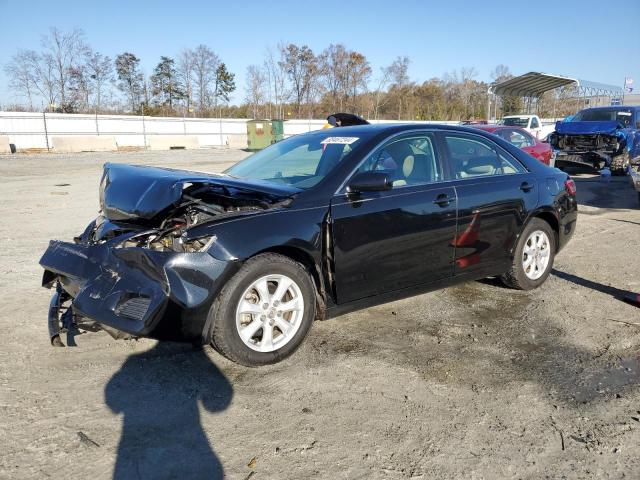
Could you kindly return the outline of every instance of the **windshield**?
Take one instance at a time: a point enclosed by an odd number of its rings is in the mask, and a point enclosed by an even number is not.
[[[516,126],[526,128],[528,125],[528,118],[516,117],[512,117],[508,118],[504,118],[499,121],[498,124],[509,126]]]
[[[577,113],[572,119],[573,122],[580,121],[616,121],[627,127],[631,125],[632,121],[632,113],[630,109],[624,109],[609,108],[605,109],[593,109],[583,110]]]
[[[359,145],[368,138],[370,134],[362,135],[360,131],[357,135],[350,135],[341,128],[294,136],[270,146],[228,169],[225,173],[233,177],[267,181],[273,183],[289,185],[301,189],[310,189],[323,179]]]

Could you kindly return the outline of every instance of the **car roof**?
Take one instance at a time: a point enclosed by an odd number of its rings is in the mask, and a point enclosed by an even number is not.
[[[640,106],[620,105],[611,105],[609,106],[591,107],[580,110],[580,111],[593,110],[614,110],[627,109],[631,110],[640,111]]]
[[[490,124],[488,125],[474,125],[473,128],[478,129],[480,129],[489,132],[493,132],[498,130],[509,129],[514,129],[523,131],[527,131],[522,128],[517,126],[505,125]]]
[[[385,123],[383,124],[376,124],[364,125],[341,127],[337,127],[333,129],[325,129],[309,132],[309,134],[314,134],[331,132],[335,135],[345,136],[363,134],[385,134],[400,133],[404,131],[421,130],[451,130],[472,133],[477,133],[475,126],[464,126],[447,124],[431,123],[426,124],[422,123]]]

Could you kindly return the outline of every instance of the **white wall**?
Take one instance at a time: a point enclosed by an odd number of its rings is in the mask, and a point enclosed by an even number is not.
[[[71,135],[96,135],[115,136],[118,147],[144,147],[149,145],[149,137],[155,135],[194,135],[198,137],[199,145],[205,148],[246,144],[246,119],[225,119],[107,115],[66,114],[50,113],[0,112],[0,135],[8,135],[10,143],[14,144],[18,150],[37,149],[47,149],[47,141],[51,147],[51,137]],[[289,136],[323,128],[326,122],[322,119],[303,120],[299,119],[291,119],[284,122],[284,135]],[[408,121],[372,120],[371,123],[409,123],[424,124],[435,123],[458,124],[459,122]],[[47,132],[45,136],[45,122]]]
[[[156,135],[196,135],[201,147],[216,147],[228,145],[230,135],[246,135],[246,119],[212,119],[169,117],[153,117],[143,116],[64,114],[50,113],[0,112],[0,134],[9,136],[10,143],[14,144],[18,150],[32,149],[47,149],[47,141],[51,147],[51,137],[85,135],[97,135],[114,136],[119,147],[143,147],[149,144],[149,137]]]

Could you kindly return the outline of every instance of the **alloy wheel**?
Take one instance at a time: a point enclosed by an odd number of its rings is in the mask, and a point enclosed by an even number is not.
[[[550,254],[550,243],[549,238],[545,232],[541,230],[536,230],[530,234],[525,243],[522,255],[522,265],[525,275],[532,280],[538,280],[546,271],[549,264]]]
[[[236,327],[239,335],[244,344],[253,350],[260,352],[272,352],[286,345],[295,335],[301,326],[304,309],[304,300],[300,287],[290,278],[281,274],[274,274],[261,277],[256,280],[248,287],[240,298],[236,311]]]

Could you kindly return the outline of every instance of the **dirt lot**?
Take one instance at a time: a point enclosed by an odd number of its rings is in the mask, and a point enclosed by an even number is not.
[[[589,175],[577,176],[581,210],[577,235],[557,259],[554,273],[539,291],[524,293],[502,288],[492,281],[474,282],[317,323],[301,349],[289,360],[269,368],[247,369],[228,362],[210,349],[195,351],[189,346],[144,340],[115,341],[104,330],[76,336],[77,347],[51,348],[45,322],[50,292],[41,288],[38,261],[50,238],[71,239],[95,216],[98,208],[97,188],[103,161],[144,163],[217,172],[246,154],[232,151],[173,152],[15,156],[0,156],[0,286],[4,306],[0,314],[3,344],[0,350],[0,478],[215,478],[218,471],[233,479],[346,478],[350,479],[509,478],[640,478],[640,310],[617,299],[627,291],[640,291],[640,213],[635,194],[625,179],[615,178],[609,183]]]

